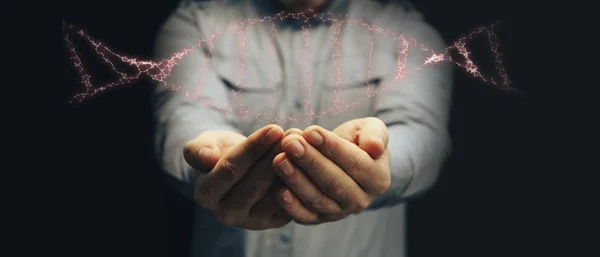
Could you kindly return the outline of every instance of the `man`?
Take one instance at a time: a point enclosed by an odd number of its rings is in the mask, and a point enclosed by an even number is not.
[[[421,47],[440,52],[445,48],[442,39],[416,12],[401,4],[388,1],[312,0],[241,0],[224,2],[182,3],[165,23],[157,39],[156,55],[162,59],[187,49],[169,75],[168,86],[160,85],[156,90],[157,155],[175,188],[197,204],[191,252],[193,256],[289,256],[298,257],[405,256],[405,218],[403,202],[426,191],[434,182],[450,147],[446,129],[451,87],[451,68],[445,63],[422,66],[431,53]],[[418,42],[408,55],[403,50],[403,42]]]

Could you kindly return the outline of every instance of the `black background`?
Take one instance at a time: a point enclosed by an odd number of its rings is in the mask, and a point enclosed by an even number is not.
[[[411,257],[426,256],[536,256],[549,249],[556,254],[557,246],[547,241],[550,229],[544,225],[546,217],[537,210],[546,201],[538,175],[547,171],[539,164],[546,150],[541,147],[545,113],[538,104],[544,95],[551,89],[530,74],[540,62],[530,53],[542,41],[533,31],[537,21],[522,14],[527,12],[510,1],[417,1],[414,5],[424,13],[427,20],[450,42],[478,26],[501,21],[498,31],[504,62],[514,86],[526,93],[522,95],[509,94],[487,86],[457,70],[450,128],[453,142],[453,152],[433,190],[409,204],[409,253]],[[68,99],[82,87],[71,65],[65,48],[62,53],[66,75],[63,98],[67,119],[63,130],[69,136],[63,143],[69,157],[69,167],[78,176],[71,195],[73,211],[70,216],[76,225],[76,244],[82,256],[184,256],[189,246],[189,224],[191,205],[166,188],[152,157],[152,131],[148,81],[139,82],[119,88],[79,105],[67,104]],[[85,30],[91,35],[123,53],[141,58],[149,58],[156,30],[175,6],[177,1],[135,1],[120,2],[94,1],[71,6],[64,20]],[[99,65],[91,67],[91,73],[102,74],[103,68]],[[85,63],[100,62],[89,57]]]

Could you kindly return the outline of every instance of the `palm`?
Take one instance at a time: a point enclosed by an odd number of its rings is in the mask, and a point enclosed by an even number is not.
[[[221,156],[225,154],[234,146],[238,144],[246,139],[246,137],[237,133],[229,131],[221,131],[219,132],[219,136],[217,139],[217,143],[218,147],[221,151],[220,156],[221,154]],[[212,135],[207,135],[210,136]]]

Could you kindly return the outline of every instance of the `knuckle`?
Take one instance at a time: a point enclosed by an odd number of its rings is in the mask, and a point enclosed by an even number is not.
[[[222,223],[227,226],[234,226],[238,225],[239,218],[237,214],[236,216],[236,211],[228,208],[224,209],[220,212],[219,218]]]
[[[362,199],[356,202],[355,210],[357,211],[361,211],[365,209],[370,205],[370,201],[366,199]]]
[[[327,143],[327,141],[325,141],[327,145],[327,146],[325,149],[325,154],[330,157],[333,158],[334,158],[340,153],[342,149],[342,145],[339,141],[331,140],[332,142]]]
[[[236,218],[240,216],[244,211],[244,206],[240,205],[239,202],[239,198],[228,197],[219,202],[220,210],[221,208],[221,213],[226,214],[226,216],[230,216],[234,218]]]
[[[314,158],[312,158],[306,162],[306,168],[312,171],[320,171],[322,170],[322,166],[318,159]]]
[[[234,180],[238,180],[241,179],[241,173],[238,169],[237,171],[237,166],[233,161],[229,159],[226,159],[223,161],[222,168],[227,175],[232,179]]]
[[[325,206],[326,200],[326,199],[324,195],[320,195],[311,201],[310,204],[311,208],[316,211],[323,210]]]
[[[349,216],[349,214],[343,213],[338,213],[334,214],[323,214],[321,215],[321,219],[329,222],[340,220],[348,216]]]
[[[226,215],[221,218],[221,220],[222,224],[226,226],[235,226],[237,224],[235,218],[235,217],[227,215]]]
[[[267,192],[268,189],[263,185],[254,180],[253,180],[246,183],[246,186],[250,195],[252,196],[263,195]]]
[[[301,216],[300,208],[299,207],[298,203],[294,202],[288,203],[287,202],[283,204],[284,206],[284,208],[290,216],[295,217]]]
[[[316,223],[316,222],[313,218],[305,216],[299,216],[294,219],[296,222],[297,223],[304,225],[310,225]]]
[[[353,201],[352,202],[344,203],[343,206],[343,211],[349,213],[354,213],[358,211],[359,209],[357,202]]]
[[[384,193],[388,190],[391,185],[391,181],[388,177],[387,179],[381,179],[378,184],[377,182],[372,190],[376,195],[380,195]]]
[[[388,190],[391,185],[391,175],[389,171],[389,169],[384,169],[381,167],[377,168],[371,168],[371,169],[370,173],[372,173],[376,174],[375,178],[371,184],[367,187],[365,189],[369,193],[375,196],[380,195],[384,193]]]
[[[271,223],[272,223],[269,218],[260,218],[256,220],[257,225],[259,228],[260,229],[266,229],[271,227]]]
[[[300,184],[302,179],[300,175],[299,175],[297,171],[294,171],[291,175],[284,179],[290,185],[298,185]]]
[[[335,179],[328,184],[327,189],[326,191],[331,194],[336,195],[340,195],[342,194],[346,191],[347,187],[348,186],[339,179]]]
[[[357,172],[361,170],[364,158],[364,156],[360,154],[358,155],[356,155],[350,163],[348,172]]]

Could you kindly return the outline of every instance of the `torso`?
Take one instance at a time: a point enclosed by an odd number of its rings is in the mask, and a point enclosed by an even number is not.
[[[302,129],[310,125],[319,125],[327,129],[332,129],[348,120],[374,115],[375,90],[386,76],[393,76],[397,66],[394,54],[396,50],[390,35],[383,35],[364,26],[374,23],[386,30],[386,20],[376,16],[382,5],[367,1],[351,1],[348,11],[349,23],[342,19],[335,21],[331,25],[311,26],[304,29],[277,26],[277,20],[260,22],[261,17],[248,0],[229,5],[208,2],[205,9],[199,9],[198,21],[205,38],[219,35],[212,40],[214,47],[210,53],[212,67],[231,88],[229,95],[230,105],[234,108],[227,116],[246,135],[267,124],[276,123],[287,129],[294,127]],[[397,206],[353,215],[341,221],[315,226],[303,226],[291,223],[282,228],[263,231],[250,232],[247,241],[247,256],[304,256],[309,257],[332,256],[348,257],[353,256],[404,256],[404,205]]]

